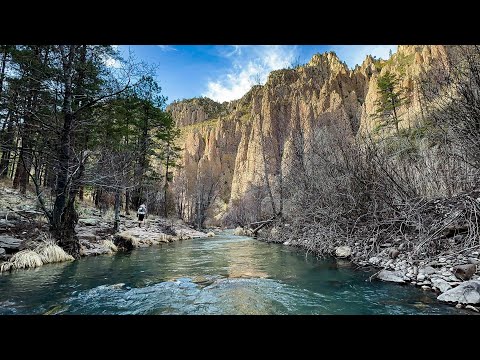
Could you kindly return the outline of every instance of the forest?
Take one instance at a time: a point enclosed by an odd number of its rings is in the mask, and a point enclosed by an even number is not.
[[[142,202],[147,202],[151,213],[168,214],[168,185],[171,180],[171,170],[176,164],[179,149],[174,143],[178,133],[173,119],[165,109],[166,98],[161,94],[161,88],[152,76],[154,69],[133,59],[121,59],[112,46],[82,45],[1,45],[0,98],[0,178],[11,180],[11,186],[24,194],[29,187],[35,192],[39,208],[48,220],[50,232],[62,248],[75,257],[79,256],[79,244],[75,234],[75,227],[78,221],[76,203],[89,193],[98,208],[112,206],[115,210],[115,224],[118,228],[120,207],[128,213],[130,208],[136,210]]]

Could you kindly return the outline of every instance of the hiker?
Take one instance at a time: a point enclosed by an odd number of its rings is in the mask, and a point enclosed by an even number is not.
[[[139,223],[139,227],[141,227],[142,222],[143,224],[144,218],[145,216],[147,211],[146,206],[145,204],[141,204],[137,212],[137,215]]]

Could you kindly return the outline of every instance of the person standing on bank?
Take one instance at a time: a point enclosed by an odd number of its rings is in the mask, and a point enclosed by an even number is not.
[[[143,222],[147,211],[146,206],[145,204],[141,204],[137,212],[137,215],[139,223],[139,227],[141,227],[141,225]]]

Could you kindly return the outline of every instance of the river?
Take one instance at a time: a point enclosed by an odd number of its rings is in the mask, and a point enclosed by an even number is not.
[[[355,270],[347,261],[320,260],[298,249],[293,249],[277,244],[268,244],[245,237],[234,236],[229,232],[224,232],[213,238],[189,240],[112,255],[85,258],[74,262],[46,265],[37,269],[23,270],[0,275],[0,314],[245,314],[460,314],[465,312],[437,302],[434,294],[408,285],[402,286],[376,281],[368,282],[370,272]]]

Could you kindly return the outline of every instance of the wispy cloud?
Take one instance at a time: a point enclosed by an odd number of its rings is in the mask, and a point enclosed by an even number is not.
[[[157,47],[158,47],[163,51],[177,51],[177,49],[170,45],[157,45]]]
[[[329,50],[335,51],[338,56],[340,60],[345,61],[350,68],[354,68],[356,64],[360,65],[366,57],[368,55],[376,56],[377,58],[388,59],[390,49],[394,53],[397,49],[397,45],[335,45],[331,46]]]
[[[232,66],[217,78],[210,80],[207,84],[207,89],[202,95],[206,96],[220,102],[233,100],[241,98],[252,86],[258,83],[264,83],[267,79],[268,75],[271,71],[287,67],[293,62],[297,55],[298,51],[296,46],[267,45],[255,45],[251,46],[243,45],[234,45],[220,52],[220,56],[230,59]]]

